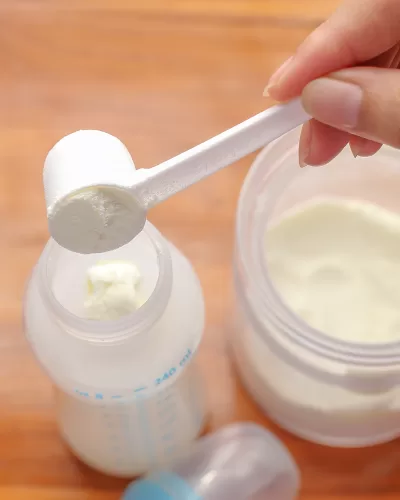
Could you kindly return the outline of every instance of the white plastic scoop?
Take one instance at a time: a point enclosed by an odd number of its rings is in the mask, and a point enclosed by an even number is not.
[[[136,170],[129,152],[119,140],[108,134],[98,131],[80,131],[65,137],[54,146],[47,156],[44,169],[44,184],[50,233],[61,246],[78,253],[99,253],[115,249],[131,241],[144,227],[148,210],[169,197],[253,152],[303,123],[309,118],[298,99],[287,104],[275,106],[183,153],[152,168]]]

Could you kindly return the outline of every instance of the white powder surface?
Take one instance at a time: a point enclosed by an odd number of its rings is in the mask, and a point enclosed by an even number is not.
[[[88,319],[101,320],[110,320],[117,319],[132,312],[140,307],[142,303],[140,297],[139,288],[141,280],[141,275],[136,265],[129,261],[117,260],[112,260],[108,261],[100,261],[89,268],[87,273],[88,281],[88,292],[87,299],[84,305]]]
[[[266,232],[266,253],[270,274],[280,293],[289,306],[310,325],[333,337],[351,342],[374,343],[395,341],[400,339],[400,216],[381,207],[364,201],[332,199],[325,199],[308,203],[283,216],[281,220]]]
[[[83,254],[96,253],[101,253],[113,250],[128,243],[142,230],[144,221],[132,197],[122,189],[110,187],[93,187],[76,192],[64,198],[48,210],[49,227],[52,236],[61,246],[75,252]]]

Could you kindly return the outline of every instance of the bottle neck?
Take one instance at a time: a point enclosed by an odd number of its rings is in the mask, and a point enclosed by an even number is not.
[[[172,287],[172,263],[167,241],[162,236],[150,223],[146,223],[143,232],[126,246],[114,251],[95,255],[82,255],[71,252],[58,245],[54,240],[50,239],[42,254],[37,268],[40,292],[48,310],[52,313],[67,333],[81,340],[92,343],[105,344],[120,343],[149,330],[154,323],[161,317],[168,303]],[[100,321],[88,319],[76,313],[65,298],[74,294],[82,293],[82,302],[85,294],[86,271],[94,262],[102,260],[116,260],[120,259],[131,260],[141,271],[141,265],[145,264],[152,281],[151,285],[152,289],[144,303],[136,310],[118,319]],[[78,277],[76,281],[66,282],[76,270]],[[148,277],[142,274],[145,281]],[[60,295],[60,288],[64,290]]]

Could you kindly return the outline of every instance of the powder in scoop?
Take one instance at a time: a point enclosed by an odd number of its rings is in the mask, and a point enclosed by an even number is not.
[[[138,211],[133,199],[121,189],[110,187],[93,187],[76,192],[63,199],[49,211],[49,225],[52,236],[61,246],[75,252],[85,254],[106,252],[126,244],[136,236],[143,226],[138,230]]]

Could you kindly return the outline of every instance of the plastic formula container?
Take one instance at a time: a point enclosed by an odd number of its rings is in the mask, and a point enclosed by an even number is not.
[[[143,232],[129,244],[106,254],[82,255],[69,252],[50,239],[34,270],[25,295],[24,314],[27,337],[35,354],[55,385],[58,422],[63,437],[73,452],[87,464],[105,473],[120,476],[131,476],[164,466],[184,452],[202,429],[205,413],[200,382],[195,363],[195,357],[204,329],[204,304],[199,282],[188,260],[148,222]],[[85,319],[84,303],[87,286],[86,270],[101,259],[120,259],[133,261],[143,277],[142,291],[144,303],[137,311],[116,320],[96,321]]]
[[[309,440],[333,446],[353,447],[370,445],[390,440],[400,435],[400,342],[365,344],[339,340],[312,328],[292,311],[278,292],[269,276],[266,253],[265,236],[268,226],[288,210],[295,210],[296,206],[324,196],[369,201],[396,212],[400,211],[400,153],[386,146],[375,157],[354,159],[347,149],[327,167],[300,169],[298,165],[298,150],[299,130],[295,130],[268,146],[257,158],[242,189],[237,217],[234,275],[239,319],[235,334],[234,349],[238,369],[245,386],[269,416],[286,429]]]

